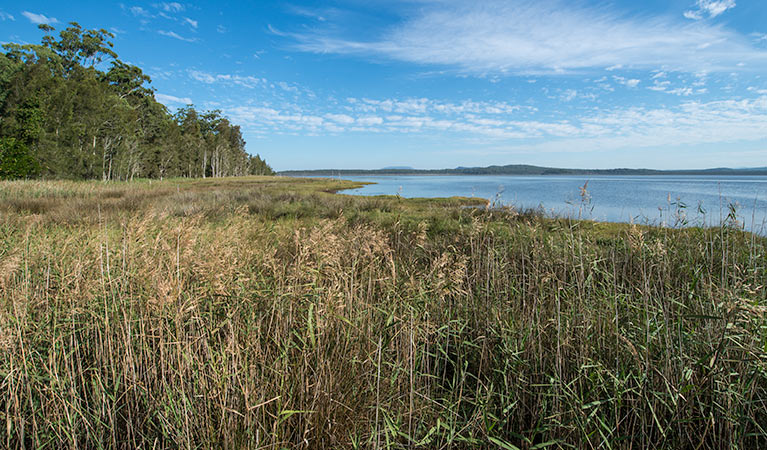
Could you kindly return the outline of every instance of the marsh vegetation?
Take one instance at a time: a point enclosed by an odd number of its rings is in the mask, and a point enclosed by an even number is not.
[[[464,208],[477,200],[347,196],[330,192],[353,186],[352,182],[261,177],[231,179],[116,182],[0,182],[0,421],[6,448],[523,448],[757,448],[767,446],[767,280],[765,239],[727,227],[671,229],[548,218],[509,209]]]

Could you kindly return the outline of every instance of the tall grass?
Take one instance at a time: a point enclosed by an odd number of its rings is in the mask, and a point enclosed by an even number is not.
[[[511,211],[460,208],[471,200],[407,200],[394,197],[360,198],[324,193],[345,187],[333,181],[259,179],[120,184],[72,183],[0,183],[0,423],[6,448],[566,448],[758,448],[767,446],[767,280],[764,239],[728,228],[680,230],[550,219]]]

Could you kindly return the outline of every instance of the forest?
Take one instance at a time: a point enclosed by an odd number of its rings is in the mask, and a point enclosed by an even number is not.
[[[155,99],[150,77],[138,67],[120,60],[113,47],[114,34],[104,29],[88,30],[73,22],[56,36],[51,25],[38,26],[45,33],[40,45],[12,43],[5,44],[0,55],[0,179],[27,179],[34,178],[123,180],[178,177],[198,178],[273,174],[272,168],[260,157],[248,155],[240,127],[232,123],[217,110],[199,111],[189,105],[173,113]]]

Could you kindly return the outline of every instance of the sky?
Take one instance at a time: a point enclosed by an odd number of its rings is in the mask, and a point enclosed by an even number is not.
[[[621,0],[606,1],[552,0],[364,0],[213,2],[0,1],[0,42],[39,43],[42,33],[36,26],[44,22],[60,30],[73,20],[88,28],[104,28],[114,33],[114,48],[121,60],[140,66],[152,79],[156,98],[172,111],[189,103],[200,109],[219,109],[242,129],[249,153],[262,155],[275,169],[368,168],[403,166],[422,168],[524,164],[576,168],[691,168],[767,166],[767,2],[763,0]]]

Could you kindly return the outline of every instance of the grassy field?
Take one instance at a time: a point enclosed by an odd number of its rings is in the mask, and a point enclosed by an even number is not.
[[[767,448],[767,241],[730,228],[680,230],[551,219],[505,209],[467,208],[475,199],[406,200],[395,197],[355,197],[331,193],[355,185],[351,182],[263,177],[126,183],[68,182],[0,182],[0,428],[1,448],[389,448],[393,449],[494,448],[506,449],[581,448]]]

